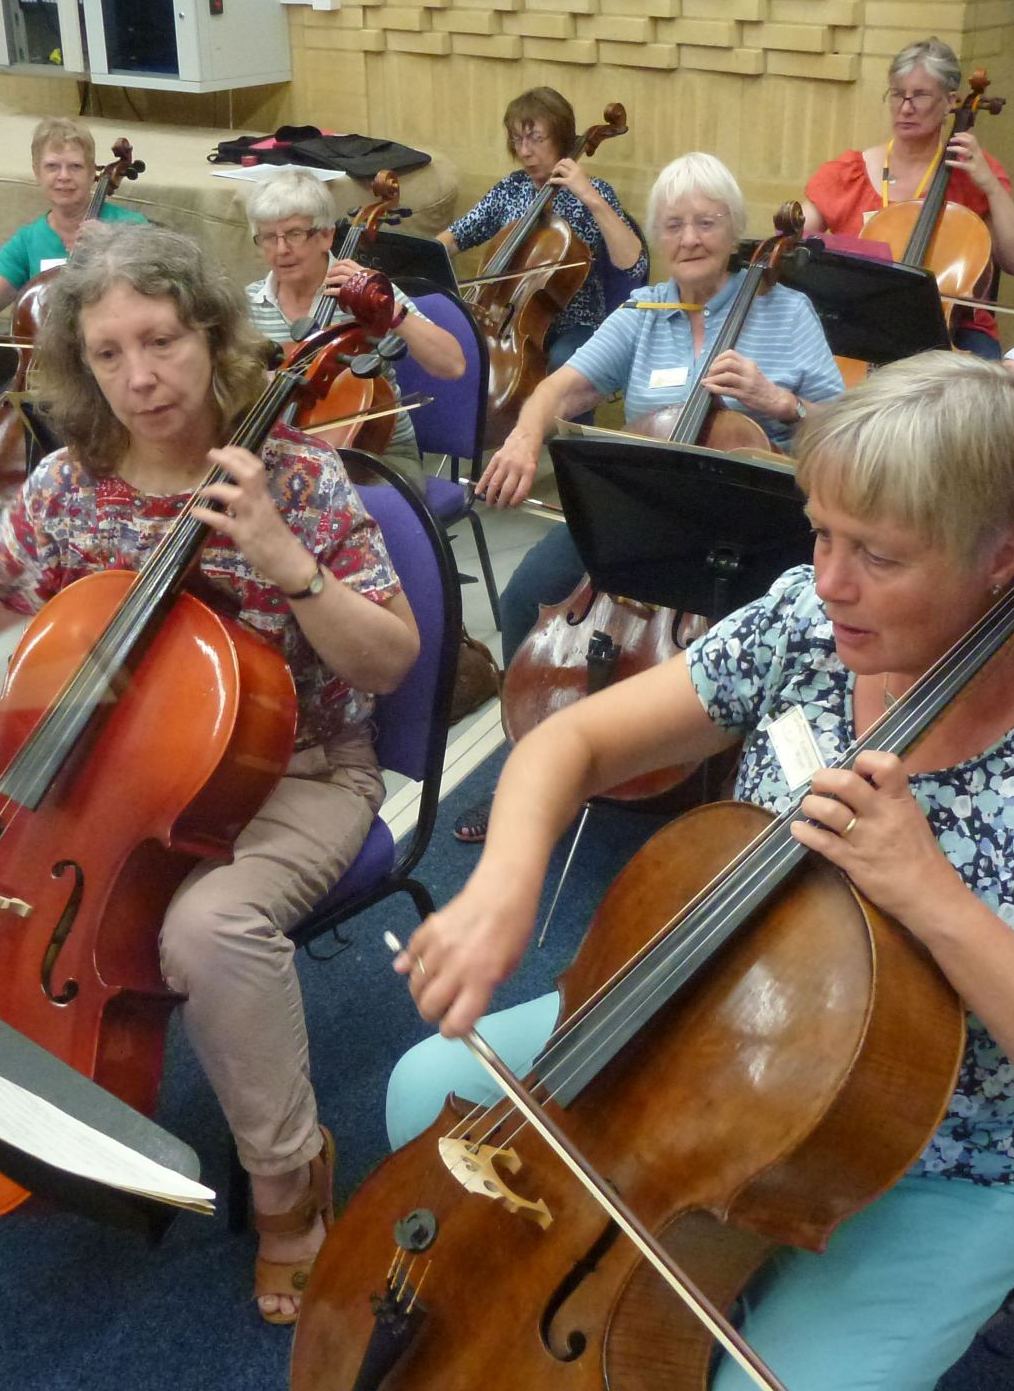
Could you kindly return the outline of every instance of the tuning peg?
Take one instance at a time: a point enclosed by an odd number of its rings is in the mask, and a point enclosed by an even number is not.
[[[377,352],[357,354],[351,361],[349,369],[354,377],[361,378],[376,378],[382,371],[382,360]]]

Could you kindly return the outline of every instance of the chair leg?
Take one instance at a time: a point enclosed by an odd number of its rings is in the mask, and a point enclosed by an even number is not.
[[[239,1162],[235,1143],[230,1137],[229,1144],[229,1161],[227,1210],[228,1230],[233,1233],[240,1233],[246,1230],[248,1223],[248,1212],[250,1193],[250,1182],[249,1175]]]
[[[405,879],[401,886],[410,896],[416,909],[420,922],[435,912],[435,907],[431,895],[424,885],[413,879]]]
[[[477,552],[486,586],[496,630],[501,632],[501,620],[499,599],[496,582],[486,541],[480,518],[472,510],[465,514],[472,528]]]
[[[569,849],[566,860],[539,936],[537,944],[540,948],[544,945],[550,924],[580,840],[584,830],[591,808],[591,802],[585,802],[580,820]]]

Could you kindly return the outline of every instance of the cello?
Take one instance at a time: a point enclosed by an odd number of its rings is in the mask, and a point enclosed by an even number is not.
[[[890,204],[871,216],[859,232],[860,237],[889,243],[895,262],[914,267],[925,267],[933,272],[944,300],[945,318],[949,324],[955,307],[950,297],[982,299],[992,275],[992,244],[987,224],[969,208],[945,200],[951,173],[942,153],[924,199]],[[969,93],[956,111],[948,142],[957,134],[971,129],[980,110],[999,115],[1006,98],[984,96],[989,80],[986,70],[976,69],[969,78]]]
[[[724,1303],[779,1241],[821,1250],[836,1225],[899,1178],[945,1110],[962,1056],[962,1006],[925,951],[788,835],[798,801],[777,818],[740,806],[701,808],[659,835],[615,881],[563,986],[570,1016],[537,1059],[526,1090],[553,1096],[541,1109],[571,1137],[598,1177],[632,1206],[663,1248]],[[505,1104],[469,1112],[452,1101],[434,1128],[383,1163],[329,1234],[306,1293],[294,1351],[292,1391],[413,1391],[417,1387],[578,1387],[585,1391],[704,1391],[711,1342],[656,1289],[654,1279],[600,1214],[597,1222],[562,1170]],[[850,768],[864,748],[904,752],[1014,633],[1014,593],[1009,592],[836,762]],[[742,814],[746,819],[715,856],[714,835],[724,838]],[[630,954],[631,923],[644,925]]]
[[[381,456],[390,443],[395,423],[395,395],[389,383],[379,372],[388,355],[385,350],[362,360],[357,371],[351,367],[339,374],[324,400],[307,400],[292,407],[290,423],[303,430],[353,415],[358,422],[328,430],[323,438],[335,449],[356,447]],[[380,170],[371,184],[376,201],[356,211],[338,253],[338,259],[354,259],[362,239],[374,240],[378,226],[406,217],[409,211],[395,207],[401,192],[398,177],[391,170]],[[321,290],[308,318],[294,325],[300,339],[329,327],[339,309],[345,309],[344,295],[330,295]],[[382,311],[378,337],[388,333],[394,314],[394,301],[391,295],[390,308]],[[363,309],[365,281],[356,277],[349,298]],[[374,281],[370,302],[378,303],[381,281]],[[397,340],[391,355],[400,355],[403,345]],[[375,412],[382,413],[363,422],[358,417]],[[390,295],[390,286],[384,276],[385,294]],[[369,346],[364,338],[361,353]]]
[[[486,447],[501,443],[515,423],[519,408],[546,373],[545,338],[555,316],[568,304],[586,280],[593,264],[590,250],[565,220],[551,211],[557,188],[548,182],[539,189],[524,216],[501,229],[488,244],[477,280],[463,297],[485,337],[489,360],[490,381],[487,414]],[[603,140],[627,134],[626,113],[621,103],[612,103],[603,110],[604,124],[592,126],[578,137],[568,157],[577,160],[594,154]]]
[[[161,980],[156,942],[167,901],[198,858],[228,859],[233,841],[285,771],[295,730],[296,702],[291,674],[279,650],[188,592],[208,530],[193,518],[190,500],[138,572],[109,569],[83,577],[56,594],[30,622],[12,657],[0,704],[0,1018],[139,1110],[152,1111],[160,1077],[166,1019],[176,1000]],[[232,436],[231,443],[256,450],[288,400],[300,390],[324,394],[342,364],[342,329],[333,329],[298,349],[288,367],[277,374]],[[9,1211],[27,1195],[18,1186],[0,1178],[0,1212]],[[213,468],[201,487],[226,480],[225,471]]]
[[[34,340],[44,318],[49,288],[61,267],[53,266],[42,271],[23,286],[16,296],[11,308],[12,338],[5,344],[17,353],[16,367],[5,385],[5,395],[0,401],[0,480],[12,482],[15,486],[24,478],[26,464],[25,427],[19,414],[6,395],[7,391],[21,395],[27,388]],[[82,221],[98,219],[108,196],[116,191],[123,179],[134,180],[145,170],[145,162],[134,159],[131,145],[123,136],[111,147],[115,158],[98,173],[94,189]]]
[[[502,697],[503,727],[513,743],[553,712],[612,681],[630,676],[678,653],[708,624],[706,618],[594,592],[586,577],[561,604],[541,609],[539,621],[518,650],[505,675]],[[746,450],[754,454],[773,447],[762,427],[743,412],[729,409],[702,384],[715,358],[735,345],[755,297],[776,280],[780,262],[794,250],[802,231],[803,215],[799,203],[785,203],[774,216],[775,235],[758,245],[724,322],[685,401],[638,418],[624,431],[682,444],[700,444],[723,451]],[[658,796],[687,780],[697,765],[681,765],[646,775],[609,792],[608,797],[626,801]],[[682,806],[689,806],[701,794],[696,782],[687,785]]]

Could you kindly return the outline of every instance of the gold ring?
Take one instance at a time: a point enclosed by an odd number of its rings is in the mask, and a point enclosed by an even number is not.
[[[848,836],[852,831],[857,823],[857,816],[853,813],[840,834],[843,836]]]

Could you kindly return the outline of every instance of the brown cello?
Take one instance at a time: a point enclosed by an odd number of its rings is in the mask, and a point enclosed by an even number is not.
[[[518,650],[506,671],[502,696],[503,726],[513,743],[556,710],[613,681],[625,678],[673,656],[708,625],[703,617],[594,592],[587,578],[561,604],[541,609],[539,621]],[[627,432],[683,444],[702,444],[718,450],[770,451],[772,445],[760,424],[742,412],[728,408],[702,384],[714,359],[736,344],[755,297],[776,280],[780,261],[794,249],[802,230],[803,216],[799,203],[786,203],[774,217],[776,234],[757,247],[727,316],[684,404],[664,407],[631,423]],[[609,797],[627,801],[658,796],[687,781],[696,765],[681,765],[652,773],[611,791]],[[701,797],[697,781],[686,784],[684,807]]]
[[[375,354],[365,357],[371,346],[365,338],[366,330],[381,339],[393,321],[395,305],[387,277],[367,282],[357,277],[351,286],[349,302],[340,292],[338,297],[320,292],[307,320],[297,325],[301,338],[328,328],[338,311],[354,301],[365,327],[358,373],[351,366],[338,375],[325,400],[307,401],[295,407],[293,421],[297,428],[306,429],[353,416],[356,423],[335,426],[323,436],[336,449],[356,447],[382,456],[389,445],[396,421],[394,394],[388,381],[380,374],[382,359]],[[391,170],[381,170],[373,180],[372,188],[376,201],[356,211],[338,253],[338,259],[354,259],[362,241],[375,238],[377,228],[386,222],[398,221],[408,213],[396,207],[401,192],[398,177]]]
[[[563,1132],[597,1190],[620,1200],[653,1238],[652,1255],[676,1282],[692,1279],[717,1305],[726,1305],[778,1243],[822,1251],[837,1225],[895,1183],[932,1135],[950,1099],[963,1053],[963,1011],[957,996],[915,939],[868,904],[831,865],[807,854],[789,832],[798,801],[777,817],[738,803],[699,808],[649,841],[611,887],[562,986],[565,1017],[524,1083],[555,1132]],[[696,1317],[687,1317],[641,1256],[558,1158],[519,1116],[526,1097],[516,1090],[512,1101],[470,1109],[452,1097],[431,1129],[384,1161],[356,1194],[328,1235],[305,1293],[293,1351],[291,1391],[461,1391],[481,1385],[488,1391],[705,1391],[713,1345]],[[837,766],[851,767],[864,748],[904,753],[1014,632],[1014,592],[1009,592],[841,757]],[[756,1385],[777,1387],[776,1372],[754,1368]]]
[[[208,532],[186,506],[138,573],[110,569],[81,578],[53,597],[29,624],[11,660],[0,706],[0,1018],[141,1111],[152,1111],[159,1081],[166,1019],[175,1001],[160,978],[156,938],[168,899],[198,857],[228,858],[232,842],[282,775],[291,749],[297,711],[292,678],[279,650],[186,591]],[[340,328],[300,348],[287,369],[279,372],[231,438],[233,444],[258,449],[290,397],[301,390],[325,393],[342,363]],[[25,1192],[0,1177],[0,1213],[18,1205]],[[202,486],[226,479],[213,468]]]
[[[894,260],[908,266],[925,267],[934,273],[942,296],[980,299],[987,292],[992,274],[992,241],[985,221],[967,207],[946,200],[951,171],[946,164],[946,145],[923,200],[893,203],[872,215],[860,231],[860,237],[889,243]],[[1006,98],[984,96],[990,81],[985,70],[976,69],[969,78],[969,93],[956,111],[948,141],[957,134],[971,129],[980,110],[999,115]],[[944,301],[945,317],[949,324],[955,307],[949,298]]]
[[[565,220],[551,211],[557,188],[548,181],[536,194],[524,216],[501,229],[488,243],[478,280],[463,297],[482,330],[487,343],[490,377],[486,438],[487,448],[501,443],[515,423],[519,408],[546,373],[544,340],[555,316],[568,304],[586,280],[592,265],[592,253]],[[612,103],[603,111],[604,124],[594,125],[579,136],[568,156],[574,159],[593,155],[603,140],[627,134],[626,113],[621,103]]]

